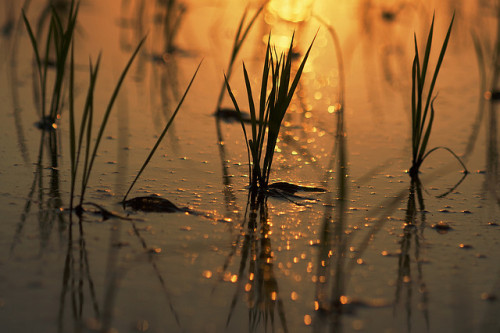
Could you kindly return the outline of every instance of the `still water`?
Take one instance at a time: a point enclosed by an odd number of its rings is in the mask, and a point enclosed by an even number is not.
[[[123,68],[142,37],[147,37],[122,86],[107,124],[86,191],[86,211],[81,217],[70,213],[71,164],[68,80],[64,83],[61,114],[52,130],[40,130],[39,84],[31,41],[21,15],[23,7],[37,39],[44,40],[51,14],[49,1],[4,1],[0,6],[0,102],[0,165],[2,230],[0,237],[0,332],[498,332],[500,328],[499,184],[497,116],[499,3],[495,1],[395,1],[358,0],[183,1],[81,1],[74,35],[75,113],[82,114],[89,80],[89,63],[102,56],[94,99],[95,133]],[[246,24],[262,5],[266,5],[247,35],[232,69],[230,83],[237,100],[248,110],[242,64],[243,60],[257,96],[268,38],[280,53],[287,48],[295,32],[293,52],[298,63],[315,36],[314,44],[295,95],[282,124],[270,180],[323,188],[326,192],[299,192],[297,197],[271,196],[256,205],[249,203],[247,150],[239,122],[214,117],[241,17],[248,9]],[[411,67],[414,55],[414,32],[422,53],[434,12],[436,21],[429,68],[433,68],[454,12],[455,19],[448,48],[435,88],[435,117],[429,147],[444,146],[459,154],[470,172],[466,174],[453,156],[443,148],[428,156],[421,168],[420,182],[412,182],[406,171],[411,165]],[[119,204],[174,111],[201,60],[202,65],[171,128],[131,192],[130,197],[157,195],[187,209],[176,213],[136,212]],[[61,0],[52,2],[63,19],[70,5]],[[222,94],[221,108],[232,109],[230,97]],[[94,203],[115,214],[106,220]]]

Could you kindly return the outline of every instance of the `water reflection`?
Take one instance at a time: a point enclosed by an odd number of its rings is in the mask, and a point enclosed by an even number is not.
[[[336,131],[329,164],[326,169],[324,184],[330,190],[325,201],[325,208],[320,231],[320,240],[317,260],[315,306],[314,332],[321,332],[325,331],[338,332],[343,331],[343,318],[347,280],[345,263],[347,259],[347,246],[348,242],[347,225],[348,195],[348,167],[347,134],[345,123],[345,89],[344,70],[342,50],[334,27],[327,24],[321,18],[317,17],[320,22],[327,27],[334,43],[340,81],[337,94],[338,101],[335,105],[335,125]],[[335,180],[331,174],[335,171]],[[337,183],[332,184],[333,180]]]
[[[1,36],[9,39],[12,35],[15,27],[16,21],[16,12],[14,2],[6,1],[5,1],[2,6],[3,10],[3,14],[6,17],[2,17],[3,21],[0,25],[0,28]]]
[[[241,254],[238,272],[235,277],[231,277],[231,281],[236,283],[236,289],[232,299],[225,327],[229,327],[238,302],[243,298],[248,308],[249,332],[265,331],[269,330],[273,331],[280,327],[284,332],[288,332],[285,308],[279,290],[278,281],[275,276],[274,269],[274,256],[272,244],[272,223],[268,213],[267,197],[250,193],[244,220],[241,225],[241,230],[233,244],[234,249],[240,248]],[[224,277],[229,262],[235,254],[233,251],[227,259],[222,273]],[[277,316],[277,322],[274,321]]]
[[[497,204],[498,209],[500,206],[500,176],[499,153],[499,149],[498,145],[500,140],[498,130],[498,121],[497,116],[499,107],[498,104],[498,99],[492,99],[487,114],[487,124],[488,124],[486,132],[487,140],[487,150],[486,169],[485,188],[488,198]],[[500,13],[500,2],[497,3],[496,21],[497,25],[495,42],[493,46],[493,57],[492,64],[493,70],[491,76],[490,92],[492,96],[500,91]]]
[[[130,236],[134,236],[137,240],[142,251],[137,254],[132,254],[127,250],[129,243],[123,239],[123,220],[115,219],[109,220],[109,239],[107,243],[107,258],[105,262],[105,273],[102,285],[94,280],[92,271],[99,260],[89,257],[89,250],[87,244],[88,237],[84,231],[84,225],[92,222],[79,217],[77,221],[72,219],[76,216],[72,214],[70,219],[59,303],[58,316],[58,332],[65,332],[72,331],[79,332],[85,329],[102,332],[111,332],[117,324],[116,315],[118,309],[122,309],[123,305],[117,303],[119,292],[128,272],[134,268],[131,258],[135,258],[138,263],[147,262],[151,267],[153,273],[151,277],[158,281],[153,285],[159,285],[161,292],[168,304],[166,314],[172,316],[175,322],[175,329],[183,331],[181,320],[172,298],[169,282],[160,269],[157,257],[161,250],[150,246],[148,240],[143,234],[144,228],[138,227],[135,221],[130,220],[131,228]],[[150,325],[146,322],[139,321],[136,325]]]
[[[315,305],[314,332],[328,331],[335,332],[342,332],[342,327],[345,299],[347,279],[345,267],[347,255],[348,236],[347,232],[348,188],[347,180],[348,170],[347,136],[344,121],[344,104],[338,104],[342,105],[336,113],[336,134],[331,159],[336,162],[335,166],[336,176],[335,192],[330,192],[326,199],[323,220],[320,231],[320,240],[317,263]],[[327,170],[325,183],[329,184],[332,178]],[[343,101],[343,93],[340,100]]]
[[[97,300],[95,285],[91,274],[90,263],[86,246],[86,241],[81,217],[76,226],[73,222],[71,216],[68,231],[68,235],[61,291],[59,299],[58,322],[58,332],[66,332],[67,330],[64,324],[65,311],[70,311],[74,331],[80,331],[83,326],[83,320],[87,315],[83,313],[86,308],[87,295],[89,295],[93,316],[90,318],[101,318],[101,310]],[[77,226],[77,239],[74,241],[74,227]],[[110,311],[105,311],[108,316]]]
[[[164,56],[178,52],[184,52],[177,46],[176,41],[181,25],[187,11],[187,6],[183,1],[175,0],[161,0],[150,2],[131,0],[122,0],[121,4],[120,41],[120,45],[123,50],[129,52],[135,47],[136,41],[140,39],[149,32],[151,34],[150,39],[155,42],[150,46],[150,57],[155,60],[160,61]]]
[[[409,58],[406,46],[407,35],[401,32],[401,26],[406,27],[410,26],[416,9],[411,2],[398,1],[386,3],[370,0],[363,0],[358,3],[357,13],[359,25],[359,29],[356,33],[355,43],[351,42],[346,48],[346,59],[351,59],[357,48],[361,48],[363,55],[363,72],[365,76],[366,94],[372,105],[371,109],[374,121],[381,123],[388,116],[384,110],[386,110],[388,101],[380,97],[388,94],[382,90],[387,87],[397,94],[405,104],[404,110],[410,110],[410,95],[406,92],[410,91],[407,78]],[[386,83],[381,85],[380,82]]]
[[[405,224],[403,230],[403,234],[400,241],[400,252],[398,258],[398,273],[396,281],[396,287],[394,307],[394,311],[395,317],[403,301],[406,314],[407,331],[411,332],[412,325],[413,303],[412,297],[414,294],[421,295],[419,302],[419,310],[423,313],[427,331],[430,331],[429,309],[428,311],[429,293],[423,275],[423,260],[420,253],[424,236],[423,234],[426,227],[426,213],[420,180],[411,180],[405,218]],[[417,267],[417,276],[412,276],[412,263],[415,263]],[[414,259],[411,254],[412,242],[414,249]]]
[[[162,130],[165,123],[170,119],[172,107],[176,105],[182,94],[178,87],[183,73],[179,71],[178,57],[188,55],[186,51],[181,50],[175,43],[181,25],[187,11],[187,7],[183,2],[175,0],[167,0],[157,1],[152,4],[142,1],[124,1],[121,4],[120,43],[122,50],[128,52],[136,45],[136,41],[148,34],[148,44],[146,48],[138,59],[134,78],[138,83],[139,95],[149,96],[149,107],[153,113],[152,121],[158,132]],[[172,146],[177,154],[178,139],[175,133],[175,122],[169,134],[174,143]],[[144,82],[146,77],[150,77],[150,82]]]
[[[16,131],[17,142],[19,147],[20,152],[26,165],[30,164],[30,158],[25,137],[25,132],[23,124],[23,115],[22,117],[23,109],[21,106],[21,101],[19,89],[20,82],[18,77],[17,50],[17,46],[14,46],[12,55],[10,57],[10,69],[6,71],[8,78],[9,83],[8,86],[10,87],[11,91],[10,95],[12,99],[12,104],[14,119],[14,124]]]
[[[298,38],[300,38],[300,33],[303,28],[305,23],[308,21],[312,14],[314,0],[269,0],[266,5],[265,22],[270,26],[271,36],[271,44],[275,46],[278,50],[278,54],[288,49],[292,40],[291,37],[295,32],[295,44],[298,45]],[[267,35],[263,39],[267,41]]]
[[[269,0],[267,6],[269,13],[278,17],[283,20],[296,23],[308,20],[310,18],[314,1],[315,0]]]
[[[357,244],[352,244],[349,207],[350,200],[357,200],[354,186],[349,182],[350,170],[359,170],[359,164],[349,168],[350,153],[358,154],[356,140],[349,140],[351,150],[347,150],[344,92],[331,91],[333,125],[328,123],[332,118],[315,116],[322,110],[311,110],[307,98],[314,94],[314,85],[300,83],[296,108],[287,119],[281,139],[282,155],[291,155],[294,150],[299,157],[311,163],[313,170],[328,170],[325,181],[330,195],[310,210],[302,212],[302,223],[308,223],[321,237],[318,245],[310,248],[315,255],[313,262],[316,269],[313,285],[304,271],[299,271],[304,286],[300,301],[292,304],[284,297],[289,289],[295,289],[299,283],[281,277],[274,253],[279,251],[281,238],[273,233],[274,224],[288,219],[268,209],[267,198],[250,198],[240,229],[231,235],[231,251],[224,263],[221,278],[232,283],[218,284],[227,294],[227,304],[214,309],[228,326],[227,331],[248,324],[249,331],[308,331],[308,327],[295,327],[295,314],[309,311],[305,321],[315,332],[352,330],[348,325],[354,320],[379,316],[366,310],[352,314],[357,306],[370,306],[369,302],[357,303],[347,295],[357,294],[354,283],[361,279],[353,269],[365,254],[371,254],[368,245],[401,205],[402,200],[406,202],[404,225],[399,236],[389,237],[389,242],[398,241],[397,261],[374,269],[395,269],[376,279],[396,279],[387,296],[394,302],[393,315],[402,318],[408,331],[425,326],[427,330],[431,329],[429,309],[443,297],[443,291],[432,288],[434,300],[430,299],[429,276],[437,267],[426,267],[424,257],[424,232],[429,215],[425,213],[423,187],[416,180],[379,205],[368,214],[370,218],[376,215],[372,228],[364,227],[367,237]],[[190,299],[203,299],[206,284],[198,285],[198,261],[185,272],[168,261],[173,257],[190,251],[199,254],[199,237],[191,231],[189,241],[171,236],[169,228],[178,228],[174,222],[152,214],[147,216],[151,223],[165,228],[165,244],[180,245],[178,252],[159,257],[143,227],[135,222],[112,220],[102,223],[70,217],[61,211],[64,204],[64,192],[60,187],[61,146],[59,140],[61,131],[44,131],[40,133],[39,151],[34,177],[11,246],[11,254],[21,254],[21,241],[39,244],[39,254],[46,257],[48,246],[58,238],[63,245],[62,256],[49,264],[61,271],[54,310],[59,332],[95,330],[107,331],[118,325],[126,331],[128,318],[118,296],[130,292],[121,284],[128,283],[150,290],[161,290],[158,297],[165,303],[163,308],[150,304],[145,309],[155,315],[169,317],[173,327],[161,327],[175,331],[182,331],[193,312],[207,305]],[[175,35],[180,23],[166,24],[173,1],[152,2],[122,1],[127,13],[140,16],[131,19],[143,24],[136,27],[133,33],[123,27],[123,46],[132,45],[147,29],[151,14],[159,15],[154,33],[158,38],[145,56],[142,71],[153,71],[153,75],[139,82],[149,98],[154,114],[152,122],[158,123],[167,119],[172,101],[179,98],[177,81],[182,80],[182,58],[178,51]],[[484,195],[493,205],[487,203],[488,221],[496,222],[499,202],[498,175],[498,102],[493,99],[486,101],[482,96],[486,89],[493,94],[498,92],[498,74],[490,61],[480,60],[485,63],[482,69],[481,101],[479,123],[486,122],[487,149],[482,158],[486,159],[485,170],[475,178],[484,176]],[[226,214],[238,222],[237,191],[233,188],[243,181],[234,181],[229,157],[242,153],[241,149],[227,150],[232,146],[223,144],[233,139],[217,118],[216,123]],[[413,9],[409,2],[358,1],[372,6],[372,12],[365,15],[377,17],[377,23],[371,22],[376,40],[380,40],[384,33],[397,36],[397,24],[403,23]],[[398,37],[394,37],[381,52],[388,57],[374,58],[373,64],[382,71],[385,82],[396,90],[403,89],[402,62],[406,58]],[[310,130],[324,120],[335,139],[328,166],[318,163],[319,157],[309,141],[315,139]],[[478,24],[475,39],[483,59],[492,59],[492,51],[498,52],[498,38],[491,43]],[[171,291],[176,287],[161,269],[177,271],[190,287],[179,287],[179,301],[189,299],[186,306],[178,308]],[[218,245],[214,238],[228,235],[212,235],[213,226],[192,218],[206,237],[207,247]],[[137,242],[140,253],[126,254],[127,246],[122,237],[126,224],[130,237]],[[15,118],[22,155],[27,153],[20,112],[14,112]],[[127,275],[136,263],[148,265],[147,276],[134,280]],[[494,327],[499,302],[489,302],[485,317],[491,319],[484,330]],[[294,176],[295,162],[282,160],[280,177]],[[93,251],[93,240],[99,233],[99,225],[109,232],[109,237]],[[24,236],[34,219],[39,231],[34,241]],[[209,270],[221,260],[219,250],[206,257]],[[381,316],[376,321],[392,320],[390,310],[380,310]],[[14,110],[21,110],[20,97],[13,92]],[[248,323],[239,323],[241,308],[248,316]],[[119,126],[129,127],[122,109]],[[118,185],[125,182],[121,168],[116,176]],[[179,20],[190,12],[177,6]],[[118,155],[118,167],[126,165],[126,157]],[[120,146],[129,146],[126,133],[120,140]],[[490,291],[498,296],[498,278]],[[15,87],[20,75],[14,72],[11,81]],[[206,317],[201,313],[192,320],[204,322]],[[475,302],[463,297],[452,302],[464,301],[477,306]],[[323,217],[318,228],[316,214],[320,216],[324,207]],[[45,291],[51,296],[55,293],[51,284]],[[459,304],[466,314],[472,306]],[[136,304],[131,310],[132,314],[142,311]],[[229,273],[230,263],[235,263],[236,271]],[[466,148],[472,161],[474,148]],[[218,92],[218,86],[211,91],[215,100]],[[426,199],[425,204],[432,208],[434,201]],[[297,248],[292,241],[292,250],[304,251],[303,247]],[[123,100],[120,109],[126,108],[129,101]],[[390,196],[384,184],[382,196]],[[379,99],[378,88],[374,87],[373,95]],[[10,22],[5,23],[6,34],[10,31]],[[125,300],[135,300],[133,295],[126,295]],[[439,316],[447,311],[441,309],[435,313]],[[464,282],[458,281],[456,290],[460,288]],[[471,296],[476,298],[475,289],[471,289]],[[374,25],[389,26],[380,30]],[[99,256],[104,258],[101,270]],[[365,266],[364,273],[374,266]],[[473,130],[477,138],[480,130]],[[493,265],[487,269],[498,269]]]
[[[484,15],[491,24],[486,24],[479,27],[471,27],[471,34],[474,45],[476,57],[478,62],[479,78],[479,96],[478,109],[463,157],[468,158],[473,153],[485,114],[486,116],[486,165],[484,185],[484,195],[487,200],[491,202],[496,203],[497,209],[490,208],[489,218],[494,219],[495,213],[500,205],[500,191],[498,186],[499,182],[500,174],[498,146],[499,139],[497,114],[498,108],[498,97],[495,97],[500,89],[500,70],[498,64],[500,61],[500,2],[496,2],[496,10],[492,10],[495,6],[493,1],[485,3],[479,7],[479,12]],[[496,29],[490,29],[491,25],[496,26]]]
[[[41,256],[48,245],[55,222],[58,223],[59,238],[63,238],[63,233],[67,227],[67,223],[62,212],[63,207],[63,203],[60,190],[59,168],[59,163],[58,156],[60,155],[57,131],[42,131],[41,134],[39,150],[33,182],[29,191],[25,205],[16,229],[10,249],[11,256],[14,253],[15,249],[20,242],[34,202],[38,204],[38,211],[37,215],[40,238],[40,254]],[[49,185],[47,186],[45,182],[46,172],[49,171]],[[46,154],[49,160],[47,168],[44,159]]]

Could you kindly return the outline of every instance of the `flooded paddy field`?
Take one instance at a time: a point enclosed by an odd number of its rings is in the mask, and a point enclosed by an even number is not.
[[[500,206],[498,110],[499,101],[500,7],[499,1],[380,1],[372,0],[260,1],[164,0],[80,1],[77,12],[70,1],[4,1],[0,6],[0,201],[0,332],[499,332],[500,328]],[[223,82],[226,72],[233,96],[248,119],[244,123],[248,139],[253,137],[243,62],[258,106],[268,40],[277,53],[290,54],[292,76],[302,73],[281,124],[269,174],[269,186],[249,187],[252,173],[239,114]],[[412,123],[412,67],[417,39],[421,65],[434,13],[435,19],[425,92],[428,88],[452,19],[451,34],[432,95],[433,121],[426,151],[441,146],[426,157],[416,176],[410,176],[414,138]],[[63,61],[54,46],[55,34],[45,53],[51,23],[65,29],[76,12],[68,56]],[[52,115],[55,81],[63,69],[58,107]],[[235,54],[235,36],[249,29]],[[93,76],[92,110],[86,107]],[[79,132],[83,132],[80,155],[76,160]],[[109,103],[118,85],[119,89],[105,122]],[[81,127],[86,109],[92,125]],[[122,82],[120,77],[131,58],[131,65]],[[47,77],[45,102],[43,96],[43,76]],[[32,47],[37,40],[40,64]],[[91,170],[87,169],[97,142]],[[310,45],[312,51],[299,69]],[[181,100],[175,119],[168,125]],[[137,178],[149,154],[151,158]]]

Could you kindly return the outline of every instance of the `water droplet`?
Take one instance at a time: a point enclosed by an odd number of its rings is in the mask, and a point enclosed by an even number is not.
[[[149,328],[149,322],[146,320],[138,320],[136,324],[136,327],[137,331],[142,332],[146,332]]]
[[[361,320],[354,320],[352,324],[354,330],[362,330],[364,326],[364,322]]]
[[[85,320],[85,325],[89,330],[96,331],[100,331],[101,329],[101,325],[100,321],[96,318],[89,318]]]
[[[496,295],[491,293],[486,293],[486,292],[481,294],[481,299],[485,301],[495,301],[497,300],[497,296]]]
[[[431,226],[431,228],[435,229],[438,233],[442,234],[446,234],[449,230],[452,230],[451,226],[448,223],[441,221],[440,222]]]

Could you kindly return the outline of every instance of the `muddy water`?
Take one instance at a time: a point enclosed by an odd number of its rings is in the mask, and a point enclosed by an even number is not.
[[[165,29],[165,4],[143,4],[139,1],[86,1],[81,5],[76,36],[77,105],[84,105],[89,55],[95,60],[103,52],[95,99],[98,122],[121,71],[138,41],[147,34],[147,41],[124,84],[104,136],[85,198],[129,219],[105,219],[88,211],[82,218],[69,214],[70,163],[68,113],[64,109],[56,131],[43,134],[34,124],[39,120],[33,90],[32,48],[20,17],[21,3],[2,3],[0,150],[2,232],[0,238],[0,323],[2,332],[262,332],[273,329],[279,332],[410,332],[497,332],[500,294],[498,180],[498,142],[496,104],[481,97],[495,87],[493,65],[497,18],[494,1],[443,1],[410,3],[397,1],[317,1],[297,11],[293,1],[273,1],[253,27],[236,62],[230,82],[239,101],[246,99],[241,63],[244,59],[255,88],[259,83],[268,32],[279,49],[296,30],[295,52],[303,53],[317,32],[317,37],[294,100],[284,122],[273,165],[272,180],[326,188],[327,193],[298,193],[308,199],[269,198],[259,206],[248,205],[248,172],[245,147],[240,124],[215,120],[213,115],[244,3],[214,1],[193,1],[176,4],[173,17],[181,17],[177,35]],[[460,165],[444,150],[432,154],[421,169],[421,184],[412,184],[406,172],[410,165],[411,64],[413,57],[413,31],[423,46],[434,9],[436,17],[432,65],[454,10],[456,18],[449,47],[437,84],[436,113],[430,146],[446,146],[463,156],[470,172],[458,186],[442,198],[463,176]],[[203,64],[176,121],[130,196],[158,195],[202,215],[178,213],[139,213],[124,209],[118,204],[169,118],[201,59]],[[43,18],[44,1],[34,1],[25,9],[32,23]],[[325,20],[335,29],[342,55],[343,70],[339,69],[339,56]],[[260,4],[250,2],[250,15]],[[232,106],[227,96],[221,106]]]

